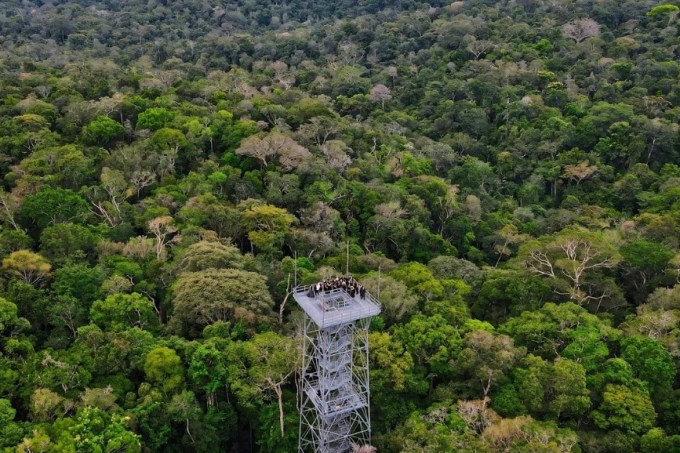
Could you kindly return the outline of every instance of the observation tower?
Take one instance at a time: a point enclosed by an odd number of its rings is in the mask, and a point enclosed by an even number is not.
[[[380,313],[380,304],[352,277],[347,275],[308,286],[300,286],[295,289],[294,298],[304,312],[302,356],[301,386],[299,390],[300,408],[299,453],[345,453],[351,450],[353,445],[368,445],[371,439],[370,422],[370,400],[368,346],[368,330],[370,318]]]

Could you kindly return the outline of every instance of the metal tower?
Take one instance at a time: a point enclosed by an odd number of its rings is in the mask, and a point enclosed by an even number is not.
[[[353,446],[370,444],[370,401],[368,349],[368,329],[370,318],[380,313],[380,303],[367,292],[352,291],[336,283],[336,288],[314,292],[315,285],[297,287],[294,294],[295,300],[305,313],[303,325],[301,386],[299,390],[300,402],[300,416],[299,453],[347,453]],[[354,281],[351,277],[347,276],[339,280]]]

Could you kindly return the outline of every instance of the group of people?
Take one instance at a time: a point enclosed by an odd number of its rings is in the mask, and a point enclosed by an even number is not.
[[[350,276],[343,276],[341,277],[336,277],[330,280],[325,280],[312,285],[310,287],[308,294],[309,297],[315,297],[319,294],[329,294],[332,290],[342,289],[353,298],[358,294],[361,299],[365,299],[366,295],[366,291],[364,287],[358,283],[354,277]]]

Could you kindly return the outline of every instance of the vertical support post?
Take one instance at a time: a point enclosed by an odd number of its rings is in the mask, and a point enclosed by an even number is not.
[[[294,288],[297,288],[297,251],[295,251],[294,254]]]
[[[372,435],[371,428],[371,418],[370,395],[370,375],[369,356],[368,333],[370,322],[370,318],[363,320],[363,329],[362,333],[365,343],[364,347],[365,357],[364,356],[365,364],[365,377],[366,399],[367,403],[366,408],[366,430],[367,428],[366,437],[366,443],[371,446],[371,439]]]
[[[299,419],[299,426],[298,449],[299,453],[304,451],[303,440],[303,426],[305,403],[304,385],[306,381],[306,377],[305,375],[307,367],[307,336],[308,336],[306,319],[303,319],[302,323],[301,342],[301,355],[302,359],[301,363],[300,378],[297,389],[298,393],[298,410],[300,414]]]
[[[377,299],[380,300],[381,279],[381,264],[379,264],[378,275],[378,284],[377,295]]]

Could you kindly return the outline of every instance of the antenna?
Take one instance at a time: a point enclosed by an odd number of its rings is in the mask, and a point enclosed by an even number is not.
[[[379,301],[380,299],[381,279],[381,264],[379,264],[378,273],[378,282],[377,297]]]
[[[294,288],[297,288],[297,251],[295,251],[294,254]]]
[[[346,270],[345,275],[348,276],[349,274],[349,241],[347,241],[346,244]]]

